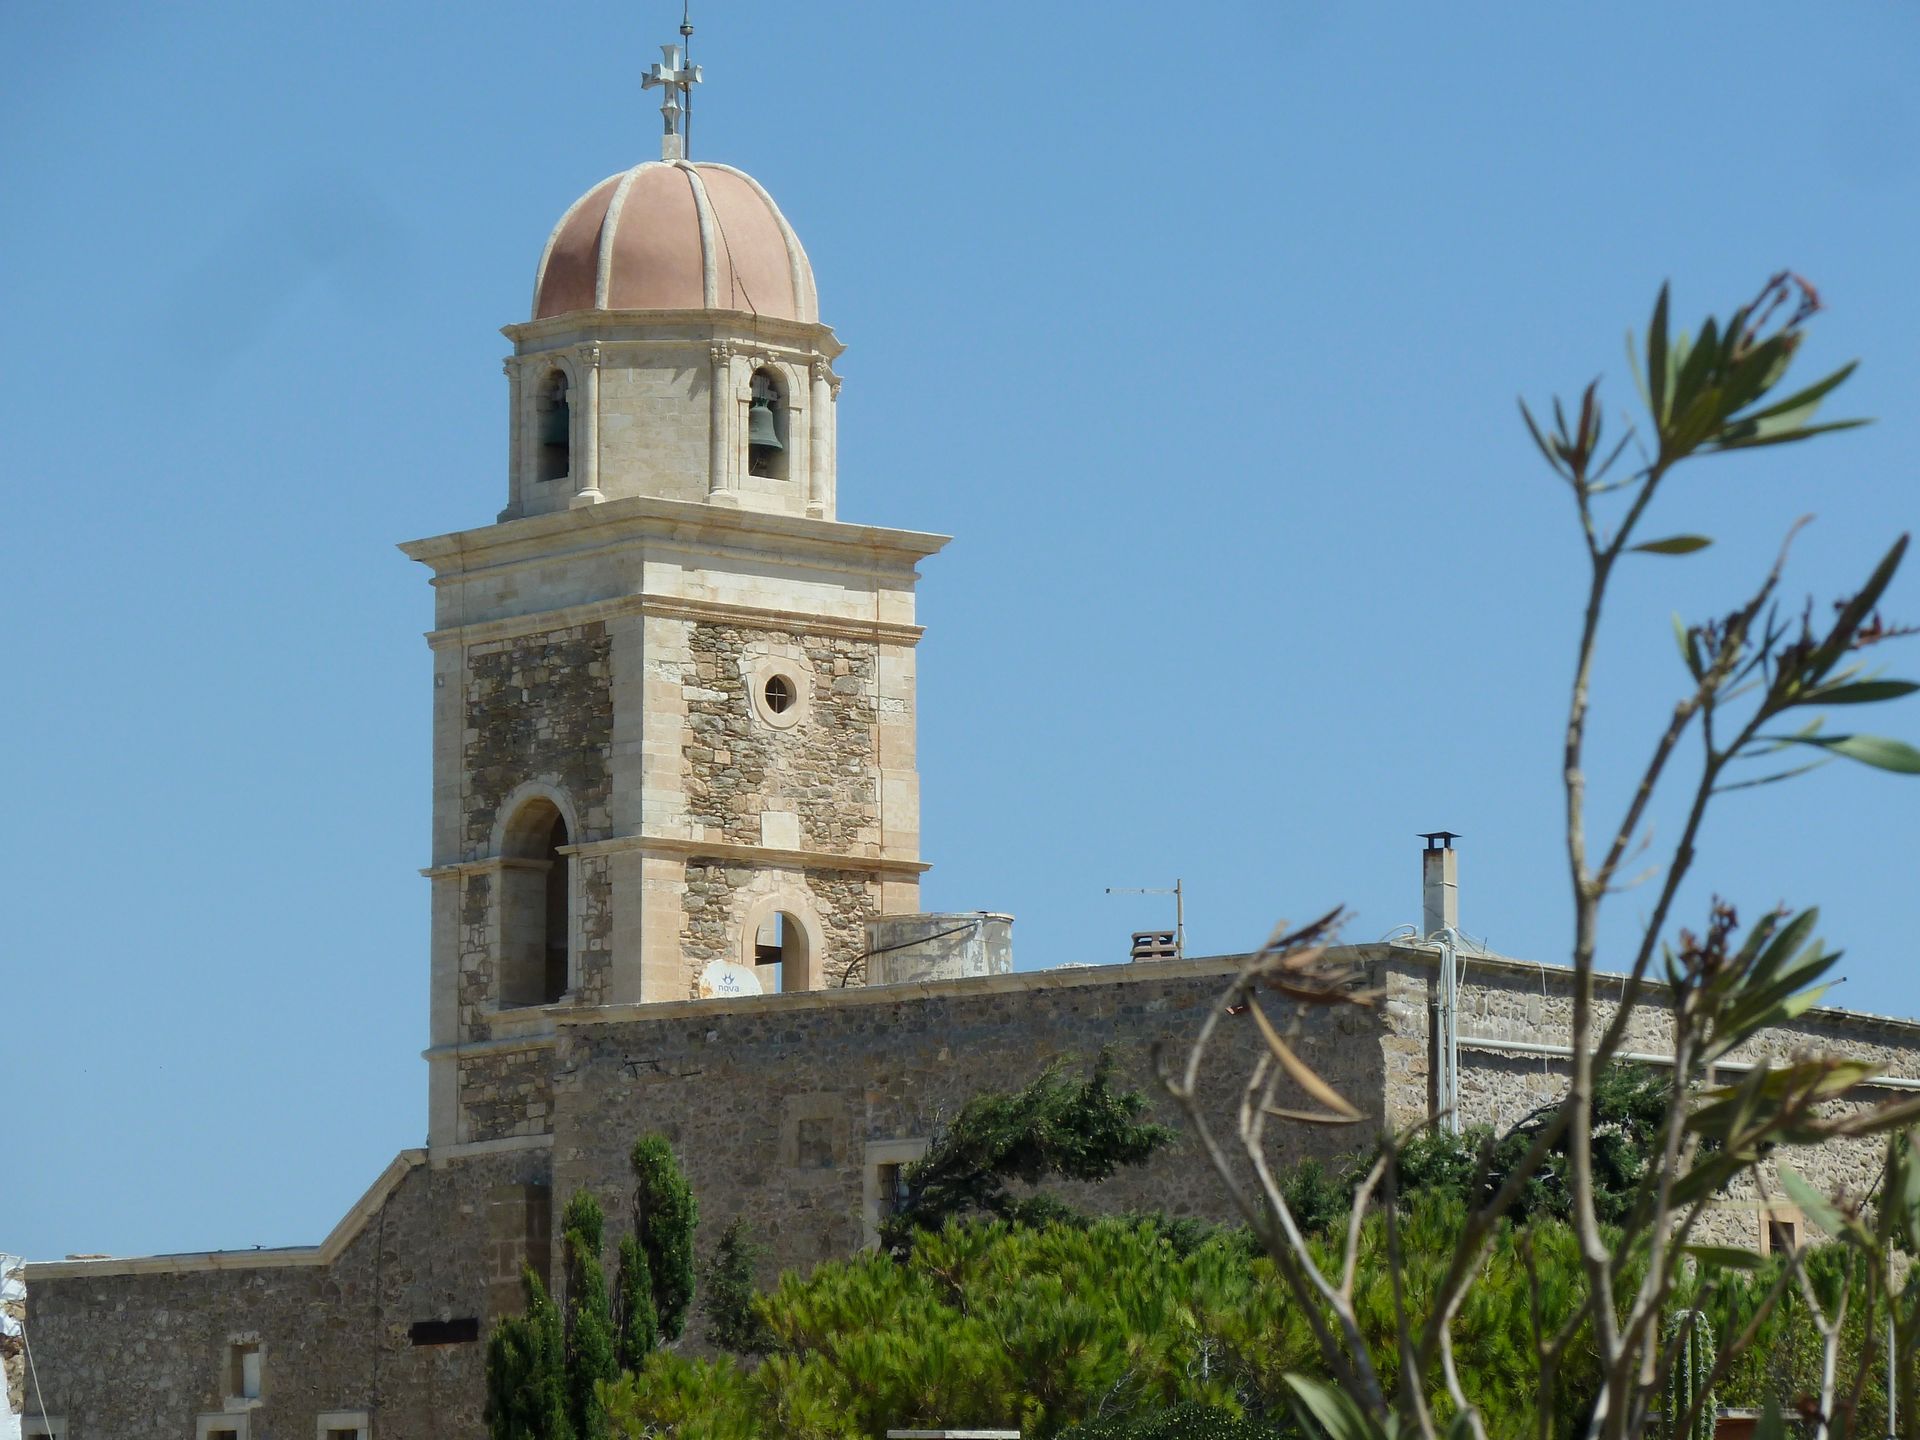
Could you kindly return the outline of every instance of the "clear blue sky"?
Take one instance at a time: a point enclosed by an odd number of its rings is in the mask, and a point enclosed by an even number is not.
[[[1463,921],[1508,954],[1563,960],[1568,926],[1555,758],[1581,575],[1570,507],[1521,433],[1512,402],[1605,376],[1615,413],[1631,401],[1621,342],[1669,275],[1683,315],[1727,309],[1789,265],[1827,296],[1803,369],[1865,358],[1841,409],[1881,423],[1807,448],[1684,471],[1660,529],[1717,535],[1705,556],[1634,566],[1605,636],[1595,789],[1615,802],[1678,684],[1667,615],[1722,611],[1802,511],[1820,517],[1796,547],[1788,595],[1850,590],[1897,531],[1915,527],[1920,375],[1918,9],[1910,5],[1338,6],[1331,4],[701,4],[695,153],[752,170],[805,237],[846,356],[840,415],[842,516],[957,536],[924,571],[921,682],[927,908],[1010,909],[1022,967],[1113,960],[1165,907],[1102,890],[1186,880],[1194,952],[1245,949],[1276,919],[1349,904],[1359,940],[1417,918],[1416,830],[1462,831]],[[658,114],[637,80],[679,20],[678,4],[12,4],[0,9],[0,309],[7,790],[0,1049],[8,1099],[0,1248],[34,1256],[313,1242],[425,1123],[429,587],[393,542],[490,521],[505,487],[504,324],[523,318],[543,237],[578,192],[657,149]],[[1920,784],[1839,766],[1725,804],[1688,903],[1821,903],[1854,1007],[1920,1014],[1912,937]],[[1876,715],[1877,728],[1920,738],[1920,704]],[[1920,582],[1905,577],[1890,608],[1920,617]],[[1648,899],[1620,901],[1616,947]]]

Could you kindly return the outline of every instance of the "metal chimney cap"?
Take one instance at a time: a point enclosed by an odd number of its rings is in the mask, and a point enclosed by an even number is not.
[[[1451,850],[1453,841],[1463,837],[1457,833],[1442,830],[1435,832],[1417,832],[1418,836],[1428,842],[1426,848],[1430,850],[1442,849]]]

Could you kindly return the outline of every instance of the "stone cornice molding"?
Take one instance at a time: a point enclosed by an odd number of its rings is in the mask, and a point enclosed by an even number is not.
[[[435,569],[435,585],[483,572],[497,574],[515,565],[550,563],[564,555],[650,544],[695,549],[703,553],[774,554],[786,560],[863,574],[895,572],[905,575],[917,561],[940,552],[951,536],[732,508],[700,502],[636,496],[575,510],[556,511],[399,544],[402,553]]]
[[[635,614],[743,627],[794,630],[834,638],[906,646],[917,646],[925,627],[900,623],[825,616],[811,612],[642,593],[425,632],[430,647],[438,649],[513,639]]]
[[[561,855],[593,858],[629,852],[738,861],[776,868],[828,869],[864,873],[920,875],[931,869],[931,862],[892,856],[863,856],[801,848],[789,849],[718,840],[641,834],[631,834],[559,847]],[[507,868],[545,868],[546,862],[489,857],[424,867],[418,873],[432,881],[474,874],[491,874]]]
[[[1125,962],[1109,965],[1086,965],[926,982],[902,982],[752,996],[680,1001],[631,1002],[596,1006],[577,1006],[554,1017],[560,1032],[611,1022],[673,1022],[694,1016],[720,1014],[767,1006],[796,1010],[877,1005],[911,1004],[921,1000],[1000,994],[1020,994],[1098,986],[1108,986],[1186,978],[1227,977],[1241,969],[1249,957],[1237,955],[1173,961]]]
[[[624,852],[745,862],[769,868],[825,869],[864,873],[923,874],[932,868],[930,862],[889,856],[862,856],[808,849],[788,849],[735,842],[637,834],[606,839],[563,848],[563,853],[582,856],[610,855]]]
[[[542,350],[591,339],[605,344],[651,346],[670,344],[755,343],[796,352],[802,360],[816,351],[835,358],[846,350],[828,325],[753,314],[749,311],[668,309],[662,310],[572,312],[540,320],[503,326],[500,331],[521,350]]]
[[[546,1016],[541,1017],[546,1027],[535,1033],[503,1036],[487,1040],[465,1041],[430,1047],[421,1052],[421,1057],[431,1063],[443,1063],[509,1053],[551,1049],[555,1042],[554,1032]]]
[[[331,1264],[336,1261],[407,1175],[428,1161],[427,1149],[408,1149],[396,1157],[318,1246],[207,1252],[34,1263],[25,1266],[26,1283],[51,1280],[208,1271],[237,1271]]]

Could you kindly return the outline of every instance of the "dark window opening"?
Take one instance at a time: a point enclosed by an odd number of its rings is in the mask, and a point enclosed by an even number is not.
[[[555,371],[548,378],[536,402],[539,440],[538,477],[542,482],[565,478],[570,472],[571,420],[567,378],[563,372]]]
[[[474,1342],[479,1339],[479,1321],[475,1316],[448,1320],[429,1320],[416,1322],[410,1327],[409,1336],[412,1346],[425,1346]]]
[[[568,990],[568,859],[559,852],[569,842],[564,819],[556,814],[547,845],[549,866],[545,878],[545,956],[543,1001],[550,1004],[560,1000]]]
[[[766,681],[763,690],[764,699],[768,709],[775,714],[783,713],[792,706],[797,698],[795,688],[790,680],[782,675],[774,675]]]
[[[259,1399],[262,1393],[262,1355],[258,1342],[233,1343],[229,1348],[227,1364],[227,1395],[232,1398]]]
[[[883,1223],[901,1211],[910,1197],[905,1177],[907,1166],[903,1163],[885,1163],[877,1166],[877,1200],[878,1220]]]
[[[1768,1248],[1770,1253],[1780,1255],[1789,1254],[1798,1248],[1798,1225],[1793,1220],[1768,1218],[1767,1224]]]
[[[787,475],[787,405],[778,379],[770,370],[761,369],[752,376],[748,422],[749,474],[758,477],[784,479]]]
[[[561,810],[550,800],[536,796],[515,811],[504,838],[499,884],[501,966],[498,999],[505,1006],[549,1005],[564,999],[570,985],[569,858],[564,852],[571,839]]]

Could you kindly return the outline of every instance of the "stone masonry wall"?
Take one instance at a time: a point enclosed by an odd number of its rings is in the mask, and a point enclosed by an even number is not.
[[[263,1351],[264,1399],[251,1412],[251,1440],[311,1440],[321,1411],[367,1410],[374,1435],[415,1440],[469,1440],[482,1434],[484,1339],[494,1317],[487,1306],[502,1259],[492,1201],[506,1188],[546,1185],[548,1154],[539,1149],[411,1169],[332,1265],[248,1266],[246,1253],[232,1253],[219,1268],[29,1281],[28,1317],[47,1414],[66,1418],[73,1440],[175,1440],[194,1435],[195,1416],[224,1409],[223,1368],[230,1340],[257,1337]],[[409,1337],[415,1321],[467,1318],[479,1321],[480,1341],[416,1346]]]
[[[869,853],[878,843],[875,671],[876,647],[870,643],[791,632],[696,622],[688,628],[693,671],[683,681],[687,713],[685,756],[688,817],[715,838],[756,845],[762,841],[761,816],[768,809],[791,808],[798,816],[802,847],[846,854]],[[770,653],[793,659],[810,691],[807,717],[792,729],[776,729],[755,719],[745,671],[753,660]]]
[[[843,988],[863,982],[867,918],[879,913],[880,883],[874,875],[854,870],[808,869],[802,872],[766,871],[736,861],[694,858],[687,863],[682,948],[692,974],[714,959],[737,960],[748,908],[773,885],[798,878],[808,894],[826,937],[826,953],[816,959],[817,988]]]
[[[805,873],[805,883],[827,937],[827,952],[819,968],[819,983],[822,987],[839,988],[861,984],[865,980],[867,920],[880,913],[880,885],[873,876],[852,871],[809,869]]]
[[[604,623],[595,622],[539,634],[471,645],[466,653],[464,773],[467,785],[463,818],[464,853],[472,860],[488,855],[501,801],[524,781],[552,776],[574,802],[583,834],[570,837],[575,843],[604,835],[608,826],[612,724],[611,647]]]
[[[560,788],[573,804],[581,833],[569,837],[574,844],[606,836],[610,823],[612,714],[611,645],[604,624],[595,622],[538,634],[472,645],[466,653],[464,772],[467,786],[462,813],[462,845],[467,859],[489,858],[502,804],[521,784],[544,779]],[[460,947],[460,1024],[464,1038],[483,1041],[490,1033],[488,1016],[499,995],[492,954],[497,944],[494,877],[476,872],[463,878]],[[611,969],[611,890],[605,858],[579,859],[582,903],[579,961],[581,995],[590,1002],[606,999]]]
[[[555,1069],[556,1202],[583,1186],[596,1190],[612,1217],[626,1214],[627,1152],[635,1135],[652,1129],[667,1134],[681,1155],[701,1205],[702,1249],[737,1214],[770,1246],[763,1277],[860,1248],[867,1144],[926,1137],[976,1093],[1023,1086],[1056,1057],[1072,1055],[1088,1065],[1103,1046],[1114,1047],[1122,1083],[1148,1092],[1156,1116],[1176,1126],[1179,1138],[1158,1160],[1070,1198],[1107,1209],[1163,1209],[1171,1214],[1227,1218],[1229,1197],[1151,1073],[1151,1047],[1164,1042],[1177,1056],[1231,972],[1200,961],[988,977],[927,987],[903,985],[667,1005],[583,1025],[563,1017]],[[1309,1016],[1298,1048],[1328,1079],[1375,1116],[1380,1110],[1382,1074],[1375,1013],[1344,1009]],[[1230,1022],[1202,1087],[1209,1109],[1227,1125],[1259,1043],[1250,1022]],[[1279,1137],[1287,1156],[1321,1155],[1366,1143],[1364,1131],[1295,1126]]]
[[[1468,956],[1461,986],[1457,1029],[1460,1039],[1462,1120],[1505,1128],[1565,1093],[1570,1068],[1564,1057],[1503,1051],[1503,1040],[1565,1045],[1572,1018],[1571,978],[1568,971]],[[1431,1102],[1431,1004],[1438,998],[1436,953],[1401,948],[1386,965],[1385,1037],[1391,1109],[1398,1125],[1412,1122]],[[1728,1058],[1734,1062],[1786,1062],[1799,1054],[1835,1054],[1871,1062],[1891,1076],[1920,1079],[1920,1024],[1830,1011],[1809,1013],[1793,1023],[1770,1029]],[[1761,1191],[1742,1179],[1725,1196],[1725,1213],[1711,1229],[1714,1240],[1751,1245],[1759,1238],[1762,1215],[1779,1204],[1778,1164],[1784,1160],[1823,1188],[1840,1187],[1862,1196],[1874,1182],[1885,1146],[1875,1139],[1842,1139],[1814,1151],[1786,1146],[1760,1166]],[[1628,1053],[1656,1056],[1672,1054],[1671,1018],[1662,986],[1645,991],[1621,1046]],[[1596,1026],[1605,1026],[1615,1015],[1620,982],[1601,976],[1596,993]],[[1875,1103],[1908,1092],[1873,1090],[1868,1097]]]
[[[552,1044],[544,1042],[524,1048],[460,1057],[460,1092],[466,1117],[465,1141],[486,1141],[545,1133],[550,1129],[552,1105]]]

